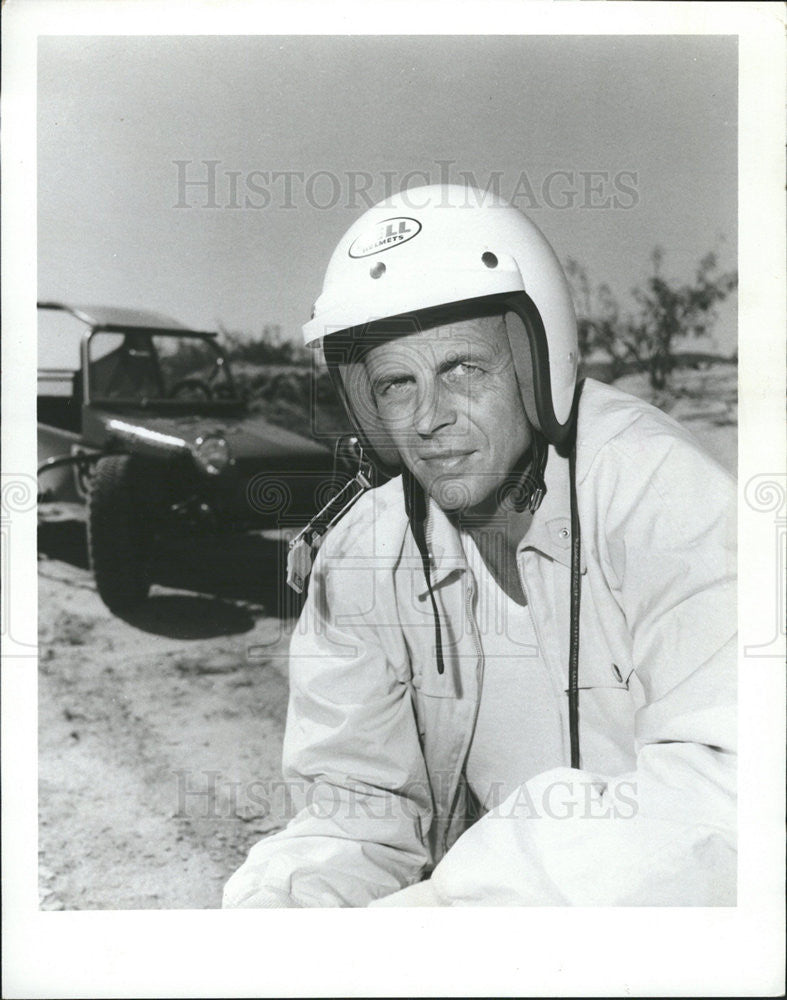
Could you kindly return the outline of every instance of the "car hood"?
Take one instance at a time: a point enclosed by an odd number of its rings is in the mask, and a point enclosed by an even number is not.
[[[332,452],[325,446],[296,433],[275,425],[258,416],[198,415],[175,415],[159,416],[144,412],[125,412],[121,413],[102,412],[98,415],[108,435],[144,441],[174,448],[194,445],[199,437],[222,436],[227,442],[232,456],[236,461],[253,460],[285,461],[289,463],[317,463],[320,468],[330,468],[332,461]]]

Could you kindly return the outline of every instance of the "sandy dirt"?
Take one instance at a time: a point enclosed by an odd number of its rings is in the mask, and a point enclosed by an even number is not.
[[[124,620],[112,615],[99,600],[88,568],[83,523],[50,504],[39,527],[40,660],[39,665],[39,812],[40,904],[43,909],[209,908],[219,906],[222,886],[256,840],[283,825],[297,803],[288,803],[278,782],[287,696],[286,647],[299,607],[274,581],[283,579],[284,544],[274,533],[234,539],[205,539],[161,553],[152,595],[138,613]],[[681,376],[667,406],[725,466],[734,471],[737,422],[734,369]],[[630,380],[621,388],[648,396],[644,383]]]
[[[270,559],[280,547],[261,538],[198,542],[189,553],[167,554],[165,569],[196,578],[195,565],[235,571],[233,597],[209,594],[208,580],[184,579],[191,589],[156,585],[146,605],[128,621],[113,616],[99,599],[86,564],[84,526],[78,521],[50,521],[40,526],[39,811],[40,903],[44,909],[218,907],[222,885],[257,838],[284,825],[287,802],[273,784],[280,778],[280,756],[287,697],[286,648],[294,608],[280,608],[253,579],[270,571]]]

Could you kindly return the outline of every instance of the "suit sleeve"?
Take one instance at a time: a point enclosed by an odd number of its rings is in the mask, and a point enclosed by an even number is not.
[[[636,435],[616,437],[596,459],[581,488],[595,490],[595,514],[583,523],[583,543],[595,546],[630,629],[635,670],[646,697],[635,718],[636,770],[613,776],[562,767],[533,778],[464,834],[433,872],[432,889],[442,904],[539,905],[736,905],[736,687],[735,501],[733,481],[682,432],[655,420]]]
[[[304,805],[284,830],[257,843],[224,889],[224,907],[327,906],[360,906],[418,881],[430,859],[424,836],[431,819],[431,798],[411,699],[410,670],[400,629],[379,622],[396,622],[387,607],[393,598],[383,570],[342,555],[342,546],[328,536],[315,561],[308,597],[290,645],[290,696],[283,754],[284,776],[296,800],[300,797]]]

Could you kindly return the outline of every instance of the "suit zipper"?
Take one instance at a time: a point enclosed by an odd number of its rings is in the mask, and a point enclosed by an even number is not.
[[[465,610],[477,656],[476,675],[476,696],[472,722],[465,736],[464,744],[460,753],[454,778],[454,784],[449,798],[450,804],[448,809],[442,847],[443,855],[448,851],[447,843],[459,788],[461,774],[464,768],[476,726],[480,705],[481,689],[483,676],[484,656],[476,621],[472,609],[472,601],[475,594],[475,583],[472,574],[468,568],[467,572],[469,582],[465,590]]]

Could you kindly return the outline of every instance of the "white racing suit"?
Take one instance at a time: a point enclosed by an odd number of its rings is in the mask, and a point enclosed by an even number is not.
[[[325,539],[314,564],[309,595],[291,643],[291,692],[283,755],[285,779],[308,789],[307,804],[285,829],[259,842],[226,886],[223,905],[240,907],[365,905],[432,876],[413,898],[444,905],[734,905],[736,897],[735,808],[736,667],[735,498],[733,481],[676,422],[650,405],[588,379],[580,403],[577,444],[577,492],[582,535],[579,695],[581,770],[570,769],[567,692],[569,636],[570,554],[568,461],[550,447],[546,469],[546,495],[518,549],[518,565],[559,716],[564,754],[553,769],[531,779],[480,819],[464,776],[483,677],[483,649],[473,617],[473,585],[458,533],[436,504],[430,503],[426,534],[443,640],[444,674],[436,671],[434,619],[419,554],[407,525],[400,477],[365,495]]]

